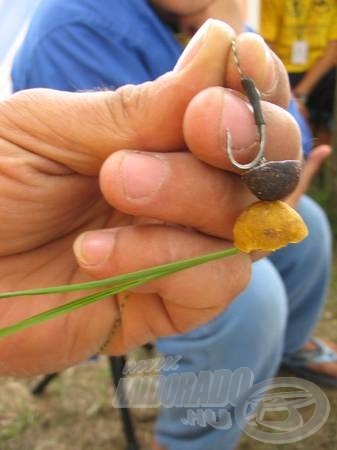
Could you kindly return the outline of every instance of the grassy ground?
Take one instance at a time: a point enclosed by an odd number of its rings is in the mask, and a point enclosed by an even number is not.
[[[10,378],[0,379],[0,450],[124,450],[124,442],[119,414],[110,404],[113,394],[107,362],[105,358],[101,358],[97,361],[86,363],[67,370],[50,384],[44,396],[35,399],[29,391],[39,378],[21,380]],[[237,450],[269,450],[274,447],[280,450],[303,450],[309,448],[320,450],[337,450],[337,390],[325,389],[331,405],[331,412],[328,420],[321,430],[310,438],[294,444],[273,446],[257,442],[246,436],[243,437]],[[333,278],[328,302],[318,332],[320,336],[329,338],[337,342],[337,268]],[[136,423],[137,433],[143,449],[149,449],[152,436],[152,429],[156,414],[156,410],[132,410]]]

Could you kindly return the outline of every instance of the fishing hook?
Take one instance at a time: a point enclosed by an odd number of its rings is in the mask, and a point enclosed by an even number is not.
[[[227,154],[232,165],[240,169],[244,169],[246,170],[251,169],[263,162],[264,162],[265,145],[266,137],[266,126],[261,106],[261,95],[254,82],[250,77],[245,76],[241,68],[240,62],[238,57],[236,45],[234,39],[231,44],[235,63],[239,72],[241,84],[245,92],[252,107],[254,116],[254,120],[257,127],[259,139],[259,146],[258,151],[255,157],[251,162],[244,164],[239,163],[234,157],[232,149],[232,141],[229,129],[226,129],[227,149]]]

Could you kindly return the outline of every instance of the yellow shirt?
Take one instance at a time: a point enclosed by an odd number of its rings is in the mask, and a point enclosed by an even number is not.
[[[271,42],[275,51],[283,62],[290,73],[306,72],[313,64],[324,52],[329,41],[333,40],[337,40],[337,0],[261,0],[261,23],[260,32],[266,41]],[[307,58],[305,63],[294,63],[293,58],[293,46],[296,41],[301,41],[306,43],[307,49]]]

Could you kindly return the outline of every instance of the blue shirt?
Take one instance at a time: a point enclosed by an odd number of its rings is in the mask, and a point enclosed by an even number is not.
[[[16,56],[12,72],[13,87],[14,91],[36,87],[46,87],[69,91],[102,88],[113,88],[130,83],[136,84],[151,80],[172,69],[181,52],[182,47],[170,29],[156,15],[146,0],[44,0],[36,12],[23,45]]]
[[[14,91],[37,87],[45,87],[71,91],[108,88],[113,89],[128,83],[137,84],[154,79],[173,68],[183,49],[169,27],[159,19],[146,0],[44,0],[39,7],[32,21],[26,38],[15,59],[12,73],[13,87]],[[309,127],[299,113],[295,104],[290,104],[290,111],[300,125],[305,153],[312,148],[312,139]]]
[[[1,22],[0,31],[0,64],[2,63],[23,28],[29,20],[40,0],[0,0],[0,24]]]

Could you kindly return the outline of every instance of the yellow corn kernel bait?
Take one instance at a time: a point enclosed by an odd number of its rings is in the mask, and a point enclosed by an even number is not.
[[[250,206],[239,216],[234,225],[233,231],[234,239],[234,245],[243,252],[249,253],[256,250],[270,251],[274,251],[291,243],[297,243],[303,240],[308,234],[308,230],[302,218],[294,209],[284,202],[280,201],[258,201]]]

